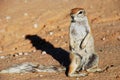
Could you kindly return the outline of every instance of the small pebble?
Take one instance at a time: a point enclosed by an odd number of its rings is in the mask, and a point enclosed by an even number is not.
[[[36,22],[34,25],[34,28],[38,28],[38,24]]]
[[[25,38],[25,35],[22,35],[22,38]]]
[[[22,72],[20,75],[24,75]]]
[[[43,75],[40,75],[40,77],[43,77]]]
[[[49,35],[53,35],[53,32],[49,32]]]
[[[55,42],[58,42],[58,40],[55,40]]]
[[[62,35],[61,38],[64,38]]]
[[[46,51],[42,51],[42,55],[45,55],[46,53]]]
[[[18,54],[14,54],[15,57],[20,56]]]
[[[119,36],[117,38],[120,42],[120,36]]]
[[[28,16],[28,13],[24,13],[24,16]]]
[[[16,50],[16,48],[12,48],[12,50]]]
[[[0,59],[5,59],[5,56],[0,56]]]
[[[36,52],[36,50],[31,51],[34,52]]]
[[[76,78],[76,80],[79,80],[79,78]]]
[[[0,51],[1,54],[3,51]]]
[[[26,53],[25,51],[24,55],[28,55],[27,51]]]
[[[102,38],[103,42],[106,38],[104,38],[106,37]]]
[[[27,1],[29,0],[24,0],[25,3],[29,2]]]
[[[12,18],[10,16],[6,16],[6,20],[10,20]]]
[[[17,54],[19,55],[23,55],[23,53],[21,52],[19,53]]]

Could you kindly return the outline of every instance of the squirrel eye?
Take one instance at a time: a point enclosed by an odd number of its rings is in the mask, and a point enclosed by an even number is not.
[[[82,11],[80,11],[79,14],[82,14]]]

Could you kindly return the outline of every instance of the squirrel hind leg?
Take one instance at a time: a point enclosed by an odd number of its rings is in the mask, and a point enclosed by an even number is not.
[[[77,73],[78,69],[79,71],[81,67],[82,69],[82,67],[81,63],[82,65],[81,61],[82,59],[80,55],[78,54],[71,53],[70,57],[71,55],[71,64],[69,65],[68,76],[71,77],[78,77],[87,76],[89,74],[85,73]]]
[[[89,75],[86,73],[76,73],[78,66],[79,65],[75,65],[71,64],[69,67],[69,69],[68,76],[71,77],[81,77]]]
[[[90,69],[91,68],[92,69],[98,67],[98,64],[99,58],[97,54],[92,54],[89,58],[87,62],[86,63],[85,65],[84,63],[84,69]]]
[[[102,69],[98,68],[98,64],[99,58],[97,54],[91,54],[93,55],[89,57],[89,61],[90,60],[86,66],[86,71],[89,72],[102,72]]]

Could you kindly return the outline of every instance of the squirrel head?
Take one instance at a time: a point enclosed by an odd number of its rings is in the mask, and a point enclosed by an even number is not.
[[[71,8],[71,12],[70,15],[73,22],[77,22],[75,21],[79,22],[82,21],[86,19],[86,13],[84,9],[82,8],[73,8],[72,10]]]

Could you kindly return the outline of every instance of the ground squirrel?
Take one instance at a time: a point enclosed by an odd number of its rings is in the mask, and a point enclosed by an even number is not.
[[[82,8],[75,8],[73,9],[72,9],[70,14],[71,18],[70,31],[69,30],[70,42],[70,48],[71,52],[70,55],[71,63],[70,63],[68,72],[68,76],[72,77],[76,77],[85,76],[89,73],[87,72],[98,72],[102,70],[99,67],[98,69],[98,64],[99,58],[97,54],[94,49],[94,40],[92,35],[90,26],[88,22],[88,18],[87,18],[85,10]],[[76,73],[83,70],[84,71],[88,71],[85,73]]]

